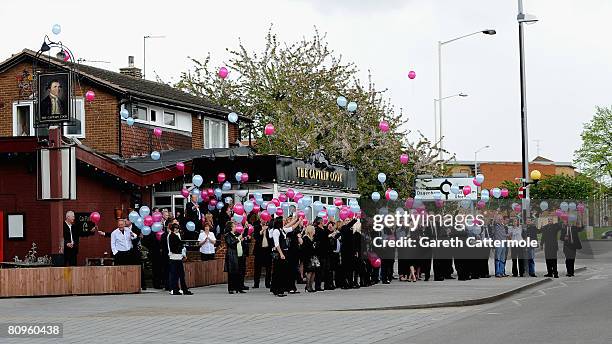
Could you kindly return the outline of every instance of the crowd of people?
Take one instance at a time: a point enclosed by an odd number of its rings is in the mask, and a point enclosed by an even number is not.
[[[567,276],[573,276],[576,251],[582,248],[579,233],[583,229],[582,218],[572,223],[548,217],[548,223],[538,228],[530,218],[525,225],[520,225],[518,217],[499,214],[490,216],[482,226],[471,226],[463,230],[431,226],[419,226],[415,230],[399,227],[388,227],[381,231],[373,231],[371,218],[350,218],[339,220],[316,217],[311,224],[297,215],[277,216],[265,222],[258,213],[251,212],[246,220],[252,231],[245,230],[234,221],[231,204],[226,204],[222,209],[201,211],[195,197],[187,204],[184,215],[178,212],[174,215],[162,208],[164,231],[145,235],[127,219],[118,219],[116,229],[110,233],[99,231],[98,234],[111,238],[111,246],[116,265],[143,264],[144,259],[151,262],[154,288],[165,289],[174,295],[189,295],[183,264],[186,254],[185,241],[196,242],[202,261],[215,259],[217,247],[223,242],[226,246],[224,271],[228,274],[228,290],[229,294],[244,293],[251,287],[245,285],[248,256],[252,255],[254,262],[253,288],[264,286],[273,294],[280,297],[301,292],[297,286],[303,283],[305,292],[311,293],[329,290],[367,287],[378,283],[389,284],[394,279],[407,282],[428,281],[432,276],[435,281],[450,279],[466,280],[492,277],[491,273],[498,278],[508,277],[505,260],[511,258],[511,273],[513,277],[536,276],[535,255],[537,248],[501,247],[490,248],[484,247],[453,249],[418,247],[411,249],[381,249],[373,246],[373,239],[377,236],[388,238],[401,237],[441,239],[455,237],[464,240],[472,236],[476,241],[491,238],[497,240],[517,240],[541,237],[538,248],[543,248],[546,260],[547,277],[558,278],[557,261],[558,242],[562,240]],[[187,221],[192,221],[197,225],[194,231],[186,229]],[[494,261],[494,272],[489,269],[490,255]],[[143,257],[142,246],[147,248],[147,257]],[[67,222],[73,214],[67,214]]]

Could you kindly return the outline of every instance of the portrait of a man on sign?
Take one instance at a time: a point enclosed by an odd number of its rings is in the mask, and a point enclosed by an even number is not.
[[[39,76],[38,84],[39,104],[39,117],[41,122],[65,121],[69,120],[69,112],[70,86],[68,73],[56,73],[52,74],[43,74]]]

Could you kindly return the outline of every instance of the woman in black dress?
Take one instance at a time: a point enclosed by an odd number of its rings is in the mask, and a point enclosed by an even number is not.
[[[236,231],[236,226],[232,221],[228,221],[225,226],[225,232],[224,239],[227,248],[225,258],[225,262],[224,271],[228,273],[228,294],[234,294],[234,292],[245,293],[242,287],[241,279],[240,258],[243,255],[241,242],[243,239],[242,234],[238,235]]]
[[[315,292],[313,285],[317,269],[320,267],[320,262],[315,252],[314,240],[315,228],[311,225],[306,227],[303,238],[302,250],[302,254],[304,265],[304,270],[307,276],[305,290],[308,292]]]

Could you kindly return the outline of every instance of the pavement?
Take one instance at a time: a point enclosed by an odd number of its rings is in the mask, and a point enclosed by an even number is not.
[[[610,327],[601,325],[612,310],[609,294],[612,272],[612,260],[579,259],[578,266],[588,266],[573,278],[562,277],[551,281],[545,278],[494,278],[466,281],[448,280],[440,282],[398,282],[353,290],[339,290],[291,295],[284,298],[273,297],[266,289],[249,290],[246,294],[228,295],[225,285],[193,288],[194,296],[173,296],[163,292],[148,291],[140,294],[121,295],[4,299],[0,300],[0,323],[17,322],[58,322],[64,325],[63,338],[9,339],[0,337],[0,343],[265,343],[307,343],[442,342],[443,338],[454,342],[455,334],[462,334],[466,342],[474,338],[482,339],[474,342],[484,342],[496,333],[492,330],[502,327],[506,343],[523,342],[516,334],[539,323],[557,330],[567,321],[569,325],[579,326],[580,319],[571,315],[575,311],[583,317],[590,316],[604,317],[583,327],[593,332],[597,327],[605,339],[611,332]],[[592,334],[587,342],[599,343]],[[534,335],[532,343],[547,343],[551,341],[538,341]],[[559,262],[560,274],[564,275],[563,263]],[[589,314],[588,307],[595,311]]]

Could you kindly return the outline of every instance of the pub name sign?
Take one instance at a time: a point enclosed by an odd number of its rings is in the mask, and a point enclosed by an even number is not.
[[[332,172],[314,168],[296,167],[297,177],[300,179],[309,179],[323,181],[335,182],[342,183],[343,181],[343,174],[336,172]]]

